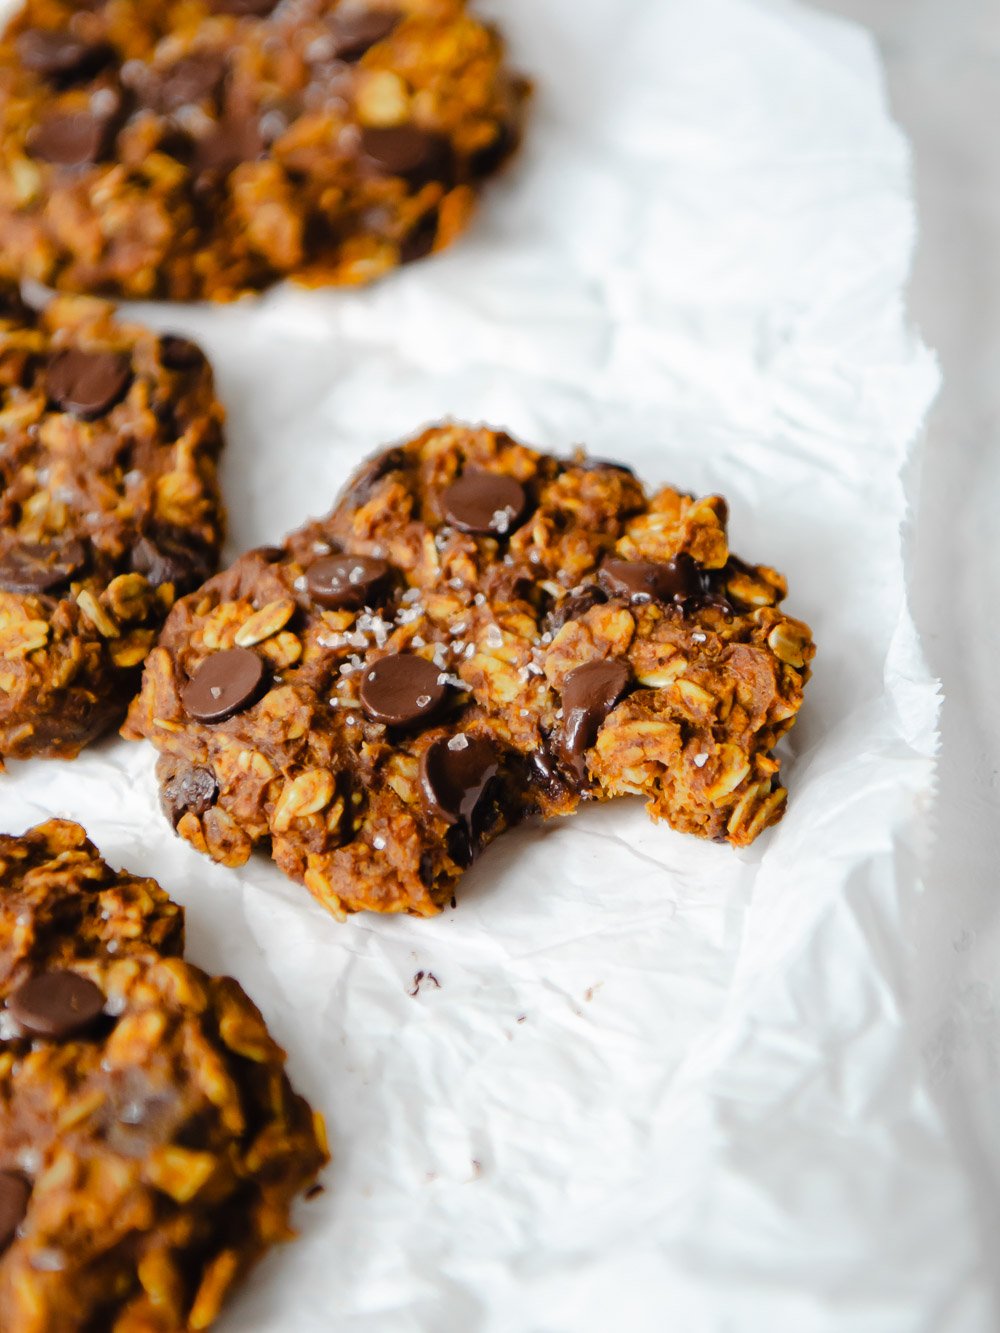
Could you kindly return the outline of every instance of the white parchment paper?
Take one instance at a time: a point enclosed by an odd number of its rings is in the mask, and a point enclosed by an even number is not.
[[[188,909],[190,957],[242,980],[289,1051],[293,1080],[326,1114],[335,1156],[324,1195],[299,1210],[302,1238],[264,1262],[219,1328],[267,1333],[814,1333],[961,1333],[988,1328],[986,1296],[969,1277],[979,1255],[971,1184],[934,1108],[901,1014],[915,871],[932,799],[937,701],[906,612],[900,536],[904,471],[938,380],[933,360],[906,324],[902,295],[914,233],[906,147],[888,117],[873,47],[859,32],[777,0],[495,0],[519,64],[539,82],[530,133],[520,162],[490,193],[473,233],[450,253],[359,293],[274,293],[263,301],[220,310],[141,308],[150,323],[196,333],[212,354],[231,420],[224,481],[232,517],[232,550],[272,539],[328,506],[348,468],[373,447],[444,415],[487,420],[557,450],[577,441],[634,465],[647,479],[729,496],[733,548],[789,572],[791,612],[812,622],[820,650],[802,717],[784,751],[790,806],[784,822],[743,854],[651,826],[640,806],[622,803],[502,839],[467,876],[457,908],[430,922],[360,917],[339,925],[261,858],[237,872],[214,866],[174,837],[157,810],[151,749],[110,739],[74,763],[15,764],[0,782],[3,827],[15,831],[55,812],[81,819],[110,860],[157,876]],[[418,969],[441,981],[409,995]]]

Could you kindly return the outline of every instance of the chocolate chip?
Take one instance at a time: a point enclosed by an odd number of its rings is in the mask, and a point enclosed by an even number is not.
[[[66,32],[48,29],[31,29],[22,33],[17,40],[17,49],[22,65],[27,69],[51,78],[63,84],[88,78],[95,74],[114,57],[114,51],[107,43],[88,41]]]
[[[27,153],[33,158],[61,166],[81,166],[93,164],[106,156],[113,135],[114,121],[112,117],[88,111],[72,112],[51,112],[28,131],[25,143]]]
[[[143,83],[140,94],[143,101],[158,111],[166,113],[210,99],[214,99],[225,77],[227,68],[225,57],[217,52],[195,52],[160,70],[150,69]]]
[[[510,476],[468,468],[459,479],[445,490],[441,502],[446,519],[452,526],[465,533],[496,536],[505,535],[520,521],[527,507],[527,497],[524,489],[518,481]]]
[[[203,351],[195,342],[183,336],[174,334],[166,334],[159,339],[159,351],[161,363],[168,369],[176,371],[192,370],[203,365],[206,359]]]
[[[471,831],[476,808],[499,769],[499,753],[496,745],[491,739],[468,736],[460,733],[454,736],[438,738],[425,752],[421,760],[420,777],[422,788],[429,803],[436,813],[450,825],[463,824]]]
[[[181,817],[189,812],[199,817],[214,805],[219,792],[218,782],[211,771],[203,767],[185,768],[165,782],[161,790],[161,805],[172,825],[176,827]]]
[[[626,663],[616,660],[600,660],[587,663],[571,671],[565,679],[562,687],[563,727],[560,748],[560,757],[582,782],[586,780],[585,752],[592,747],[603,722],[627,689],[631,673]]]
[[[276,7],[278,0],[211,0],[211,7],[213,12],[243,17],[255,17],[260,18],[268,16]]]
[[[703,570],[689,555],[682,553],[669,561],[657,562],[641,560],[629,561],[612,558],[606,559],[601,567],[598,577],[610,595],[627,598],[634,601],[682,602],[704,591]]]
[[[90,352],[77,348],[67,348],[57,352],[50,358],[45,373],[45,385],[48,396],[56,407],[85,419],[93,419],[105,413],[123,397],[132,380],[131,360],[127,355],[105,351]]]
[[[392,9],[370,9],[341,7],[335,11],[330,20],[330,25],[336,45],[335,54],[338,59],[345,61],[353,61],[358,59],[375,44],[389,36],[400,23],[402,16],[399,11]]]
[[[18,1227],[25,1217],[31,1192],[29,1182],[19,1173],[3,1169],[0,1173],[0,1254],[7,1250],[15,1238]]]
[[[242,163],[257,160],[264,152],[266,146],[257,121],[251,117],[227,115],[194,143],[192,168],[201,187],[220,177],[226,176]]]
[[[604,604],[607,600],[607,594],[596,584],[589,584],[568,595],[551,610],[546,619],[546,629],[550,632],[554,633],[567,623],[580,618],[596,605]]]
[[[411,125],[392,127],[375,127],[362,129],[360,146],[363,160],[370,168],[384,175],[402,177],[414,183],[426,181],[451,179],[453,165],[453,154],[451,144],[447,136]]]
[[[0,559],[0,587],[9,592],[23,594],[36,594],[51,593],[69,583],[73,576],[85,566],[87,558],[86,548],[81,541],[71,540],[66,542],[45,544],[22,542],[9,549]]]
[[[72,971],[57,969],[34,976],[20,986],[7,1000],[7,1011],[24,1035],[36,1038],[61,1039],[80,1034],[101,1015],[105,1002],[104,994],[92,981]]]
[[[130,560],[132,570],[143,575],[152,586],[159,587],[168,583],[173,584],[176,592],[182,594],[195,589],[209,577],[216,562],[207,550],[180,534],[175,537],[165,532],[158,532],[155,536],[146,534],[139,537],[132,548]]]
[[[363,462],[347,482],[343,493],[342,502],[355,507],[365,502],[377,482],[390,472],[403,468],[406,461],[405,453],[396,446],[375,455]]]
[[[306,587],[313,601],[328,609],[357,608],[364,606],[374,607],[385,588],[390,572],[390,566],[384,561],[364,556],[336,555],[317,560],[306,572]]]
[[[514,127],[510,125],[501,125],[493,141],[476,150],[469,159],[468,167],[471,175],[477,178],[493,174],[513,152],[517,146],[518,136]]]
[[[400,243],[400,262],[404,264],[418,261],[432,252],[437,238],[439,223],[439,211],[434,208],[420,217]]]
[[[422,657],[405,653],[386,656],[364,671],[360,687],[360,700],[365,711],[372,720],[391,725],[402,726],[426,719],[439,708],[445,696],[445,685],[439,682],[440,669]]]
[[[597,457],[589,457],[584,460],[584,465],[588,470],[617,471],[626,474],[631,477],[635,476],[634,469],[618,461]]]
[[[205,723],[218,723],[249,707],[262,694],[267,675],[264,660],[249,648],[234,648],[214,653],[203,661],[181,693],[181,702],[191,717]]]

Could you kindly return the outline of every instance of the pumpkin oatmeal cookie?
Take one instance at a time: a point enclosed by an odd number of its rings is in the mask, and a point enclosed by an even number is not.
[[[114,321],[111,306],[83,298],[59,297],[36,317],[8,291],[0,301],[0,759],[39,755],[74,756],[86,743],[117,724],[138,684],[143,660],[176,596],[199,585],[216,567],[224,519],[215,476],[222,418],[207,360],[193,342]]]
[[[162,803],[179,834],[219,861],[239,866],[259,844],[335,914],[362,909],[432,914],[449,900],[464,869],[487,842],[528,815],[568,815],[584,800],[641,795],[652,816],[686,832],[743,846],[781,816],[786,797],[773,747],[796,718],[814,650],[808,627],[780,610],[786,580],[771,568],[745,564],[728,550],[726,504],[718,495],[699,500],[667,486],[650,495],[628,468],[578,455],[564,459],[538,452],[497,431],[445,424],[374,457],[350,480],[332,514],[293,533],[282,546],[251,551],[174,608],[148,661],[123,734],[150,739],[158,750]]]
[[[322,1123],[287,1083],[283,1053],[269,1036],[259,1012],[234,980],[209,976],[182,960],[184,916],[155,882],[110,870],[78,825],[54,819],[18,837],[0,835],[0,1327],[21,1333],[178,1333],[209,1328],[229,1290],[269,1246],[290,1236],[289,1208],[326,1160]]]
[[[481,181],[496,170],[516,145],[527,84],[504,70],[502,40],[469,12],[463,0],[61,0],[27,0],[0,41],[0,272],[72,291],[142,298],[229,300],[288,277],[309,285],[366,283],[394,267],[449,245],[467,224]]]

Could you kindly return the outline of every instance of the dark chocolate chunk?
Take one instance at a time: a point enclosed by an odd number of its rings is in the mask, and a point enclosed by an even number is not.
[[[468,468],[461,477],[445,490],[441,502],[446,519],[452,526],[465,533],[496,536],[506,535],[520,521],[527,507],[527,497],[524,489],[516,479],[506,475]]]
[[[390,725],[400,726],[409,725],[430,717],[440,706],[445,696],[446,686],[439,681],[440,669],[431,662],[414,654],[387,655],[365,671],[360,686],[360,700],[367,715],[373,720]]]
[[[214,805],[219,792],[218,782],[211,771],[202,767],[186,768],[165,782],[161,791],[161,805],[172,825],[176,827],[181,817],[188,812],[201,816]]]
[[[251,17],[260,18],[267,17],[276,7],[278,0],[211,0],[211,7],[214,12],[233,15],[240,17]]]
[[[565,679],[562,688],[563,725],[559,756],[581,781],[586,781],[585,752],[593,746],[601,726],[613,708],[626,691],[630,680],[630,670],[624,662],[616,660],[599,660],[586,663],[570,672]]]
[[[63,84],[90,78],[113,58],[115,52],[107,43],[88,41],[65,31],[49,29],[28,29],[17,38],[17,49],[22,65],[27,69]]]
[[[57,408],[85,419],[93,419],[105,413],[124,396],[133,378],[129,355],[106,351],[89,352],[79,348],[64,348],[50,358],[45,373],[45,385],[48,396]]]
[[[162,70],[150,69],[141,87],[140,96],[146,104],[161,112],[166,113],[216,97],[225,77],[227,68],[225,57],[220,52],[197,52],[182,58]]]
[[[655,562],[642,560],[630,561],[613,558],[605,559],[597,576],[610,595],[637,601],[683,602],[703,591],[702,568],[686,554],[682,553],[669,561]]]
[[[403,19],[401,13],[394,9],[371,9],[342,5],[331,15],[330,24],[336,45],[335,55],[340,60],[353,61],[358,59],[375,44],[389,36]]]
[[[471,176],[477,178],[493,174],[516,149],[518,141],[517,130],[510,124],[500,124],[497,128],[497,133],[491,142],[477,149],[468,160],[468,169]]]
[[[411,125],[392,127],[370,127],[362,130],[360,146],[363,160],[367,166],[383,175],[402,177],[414,183],[433,180],[449,180],[453,171],[453,153],[450,141],[447,136]]]
[[[499,751],[493,740],[459,733],[451,737],[442,737],[432,743],[422,757],[420,771],[421,784],[427,800],[436,813],[450,825],[462,823],[471,831],[476,808],[499,769]]]
[[[437,238],[439,222],[439,211],[433,208],[420,217],[400,243],[400,262],[405,264],[418,261],[432,252]]]
[[[113,136],[114,118],[91,111],[63,112],[52,111],[29,130],[24,143],[30,157],[56,165],[70,167],[94,164],[106,156]]]
[[[606,603],[608,595],[596,584],[589,584],[569,594],[561,601],[554,606],[547,616],[545,624],[548,631],[555,634],[566,623],[580,618],[595,606]]]
[[[87,553],[83,543],[75,539],[64,542],[48,544],[22,542],[8,550],[0,560],[0,587],[9,592],[24,594],[37,594],[52,593],[64,587],[86,565]]]
[[[342,502],[357,506],[365,502],[377,482],[390,472],[402,468],[405,464],[405,455],[400,448],[390,448],[374,455],[363,462],[349,479],[344,488],[342,495]]]
[[[25,1217],[31,1192],[29,1182],[19,1173],[3,1169],[0,1173],[0,1254],[7,1250],[15,1238],[18,1227]]]
[[[264,153],[266,146],[256,119],[246,115],[227,115],[195,142],[192,167],[201,186],[221,177],[226,176],[242,163],[256,160]]]
[[[71,971],[58,969],[35,975],[20,986],[7,1000],[7,1011],[24,1035],[34,1038],[61,1039],[77,1035],[90,1026],[102,1013],[106,1001],[102,991],[89,979]]]
[[[181,692],[181,700],[189,715],[202,723],[218,723],[247,708],[258,699],[266,683],[267,673],[263,659],[250,649],[240,647],[217,652],[204,660],[196,670],[194,675]]]
[[[183,534],[172,536],[169,532],[158,532],[154,535],[142,535],[136,541],[131,550],[131,566],[134,571],[143,574],[152,586],[158,587],[171,582],[179,595],[195,589],[211,575],[215,564],[214,558],[191,538],[185,540]]]
[[[305,573],[307,589],[313,601],[328,609],[359,608],[364,606],[375,607],[384,593],[392,568],[384,561],[365,556],[333,555],[316,561]]]
[[[167,369],[178,371],[190,370],[201,366],[206,360],[204,352],[195,342],[181,335],[167,334],[161,337],[159,344],[160,360]]]

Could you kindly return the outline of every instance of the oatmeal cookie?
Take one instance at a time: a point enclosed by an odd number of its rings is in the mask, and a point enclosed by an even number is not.
[[[27,0],[0,41],[0,271],[72,291],[144,298],[228,300],[288,277],[309,285],[362,283],[449,244],[466,226],[481,181],[496,170],[516,145],[527,84],[504,70],[502,40],[467,11],[466,0],[96,0]]]
[[[151,739],[158,750],[162,805],[181,836],[223,863],[241,865],[258,843],[334,913],[363,909],[431,914],[448,901],[464,868],[487,841],[529,814],[567,815],[583,800],[640,794],[653,817],[700,836],[746,845],[781,815],[785,800],[773,747],[796,718],[813,651],[809,628],[778,609],[787,589],[782,575],[730,555],[722,498],[695,499],[668,486],[649,496],[628,468],[582,456],[560,459],[526,447],[501,432],[445,424],[369,460],[351,480],[332,513],[292,534],[281,547],[253,550],[175,607],[148,662],[123,734]]]
[[[86,743],[118,723],[139,682],[141,665],[175,597],[199,585],[216,567],[224,522],[216,475],[223,411],[214,397],[209,364],[194,343],[114,321],[109,305],[84,298],[58,297],[36,318],[8,291],[0,302],[0,759],[38,755],[74,756]]]
[[[270,1037],[256,1008],[233,979],[208,976],[182,960],[183,914],[154,881],[112,871],[76,824],[54,819],[18,837],[0,835],[0,1327],[19,1333],[178,1333],[210,1327],[229,1289],[271,1244],[289,1237],[289,1205],[326,1162],[322,1123],[291,1089],[284,1071],[284,1054]]]

